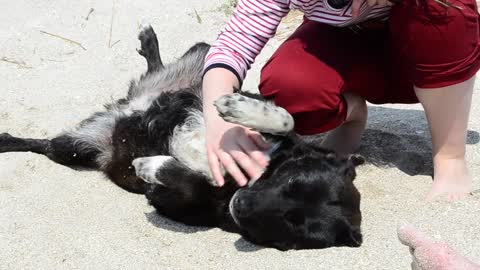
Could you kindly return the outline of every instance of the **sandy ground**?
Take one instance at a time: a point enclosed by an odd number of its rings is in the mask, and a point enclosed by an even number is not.
[[[401,221],[406,219],[439,239],[445,240],[463,254],[480,263],[480,194],[456,203],[424,203],[423,198],[431,183],[430,148],[425,119],[420,106],[370,106],[370,120],[361,151],[371,163],[359,169],[356,183],[362,194],[364,244],[359,248],[334,248],[319,250],[281,252],[251,245],[239,236],[216,229],[186,227],[156,215],[142,196],[130,194],[113,185],[100,173],[93,171],[76,171],[54,163],[42,156],[28,153],[0,154],[0,269],[297,269],[408,269],[410,261],[408,250],[397,242],[395,227]],[[144,60],[135,53],[137,25],[145,19],[152,23],[159,37],[161,53],[165,62],[171,61],[182,54],[189,46],[198,41],[212,42],[226,19],[223,0],[155,1],[135,1],[117,0],[113,9],[111,0],[100,1],[32,0],[10,1],[0,0],[2,10],[0,18],[0,131],[18,136],[51,137],[100,109],[103,103],[125,95],[129,80],[147,69]],[[468,158],[476,189],[480,188],[480,149],[478,145],[480,122],[480,95],[475,91],[468,142]],[[279,40],[272,40],[257,61],[245,84],[247,89],[255,89],[260,67],[278,44]],[[65,37],[80,43],[76,44],[46,34],[41,31]]]

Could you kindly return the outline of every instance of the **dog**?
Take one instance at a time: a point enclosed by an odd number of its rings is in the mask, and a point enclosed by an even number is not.
[[[259,179],[249,183],[248,187],[239,187],[227,173],[224,187],[215,186],[210,173],[206,154],[204,121],[202,113],[201,86],[204,60],[210,46],[205,43],[197,43],[175,62],[164,66],[160,56],[157,37],[150,25],[141,28],[138,38],[142,47],[136,51],[147,60],[147,71],[137,80],[131,80],[127,97],[106,105],[104,111],[95,113],[90,117],[80,122],[74,130],[62,133],[52,139],[34,139],[18,138],[6,133],[0,134],[0,153],[28,151],[44,155],[57,163],[72,167],[79,166],[101,170],[118,186],[128,191],[145,195],[149,202],[159,214],[188,225],[218,227],[227,231],[240,233],[244,238],[256,244],[281,250],[325,248],[333,246],[359,247],[362,243],[360,201],[360,195],[353,182],[356,175],[355,166],[363,163],[363,159],[357,156],[344,157],[305,141],[293,132],[294,124],[292,116],[286,111],[257,95],[245,92],[238,92],[222,97],[214,103],[220,115],[226,121],[243,125],[262,133],[272,145],[269,164]]]

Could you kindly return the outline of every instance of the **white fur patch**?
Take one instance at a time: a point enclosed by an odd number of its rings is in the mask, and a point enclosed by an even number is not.
[[[159,170],[163,167],[165,163],[174,159],[170,156],[154,156],[152,157],[147,157],[137,158],[133,160],[132,165],[135,167],[136,175],[146,182],[148,183],[164,185],[163,183],[156,178],[156,174],[158,170]]]
[[[169,144],[171,154],[183,164],[190,168],[207,176],[212,179],[211,173],[209,167],[208,159],[206,151],[205,132],[204,121],[202,112],[195,110],[190,113],[183,125],[180,125],[175,128]]]
[[[262,101],[246,97],[240,94],[232,94],[230,95],[226,95],[215,101],[215,106],[223,119],[229,122],[242,125],[253,129],[260,132],[275,134],[284,134],[293,130],[294,126],[293,118],[286,110],[267,101]]]
[[[240,224],[236,216],[235,217],[234,206],[233,208],[234,201],[236,198],[238,194],[237,195],[238,191],[234,193],[234,194],[230,200],[229,205],[229,210],[230,214],[232,217],[234,221],[237,225],[241,225]]]
[[[160,92],[147,92],[142,95],[135,98],[130,102],[129,102],[128,106],[124,111],[128,112],[129,115],[133,113],[133,111],[145,111],[152,105],[153,101],[157,99],[160,94]]]
[[[65,134],[74,138],[74,145],[78,148],[80,152],[90,149],[99,150],[100,152],[96,159],[96,162],[102,170],[112,158],[113,152],[112,135],[115,125],[119,118],[127,116],[120,111],[115,106],[112,109],[106,112],[98,113],[90,118],[81,122],[79,126],[73,130],[65,133]]]

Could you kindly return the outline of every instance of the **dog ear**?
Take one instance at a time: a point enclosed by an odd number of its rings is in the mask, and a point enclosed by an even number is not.
[[[353,154],[349,155],[348,159],[352,162],[355,167],[361,165],[365,163],[365,159],[362,155],[358,154]]]
[[[294,249],[298,249],[297,248],[296,244],[292,243],[282,242],[274,242],[270,244],[273,247],[281,251],[286,251]]]
[[[340,246],[357,247],[359,247],[362,243],[362,238],[363,238],[359,228],[354,228],[350,225],[348,224],[344,221],[339,221],[341,222],[338,222],[336,227],[337,231],[336,244]]]

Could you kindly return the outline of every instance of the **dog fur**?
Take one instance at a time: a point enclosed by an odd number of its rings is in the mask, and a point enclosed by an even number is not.
[[[103,171],[113,182],[127,191],[143,194],[160,214],[188,225],[205,226],[214,226],[242,234],[245,238],[255,243],[284,250],[292,249],[323,248],[334,246],[358,246],[362,243],[360,203],[360,195],[354,185],[355,166],[363,162],[358,156],[343,157],[302,140],[293,133],[293,118],[283,109],[257,95],[242,92],[225,96],[215,102],[219,114],[227,121],[243,125],[261,132],[274,146],[270,154],[270,163],[260,178],[244,188],[239,188],[227,173],[226,186],[215,187],[209,170],[205,146],[205,132],[201,100],[201,87],[204,59],[210,46],[202,42],[194,45],[175,63],[164,65],[161,60],[156,35],[150,25],[142,27],[139,36],[141,47],[138,52],[147,59],[148,70],[136,81],[132,81],[126,97],[106,106],[104,111],[96,113],[79,124],[76,129],[59,135],[52,139],[28,139],[15,137],[5,133],[0,135],[0,152],[29,151],[41,154],[60,164],[93,168]]]

